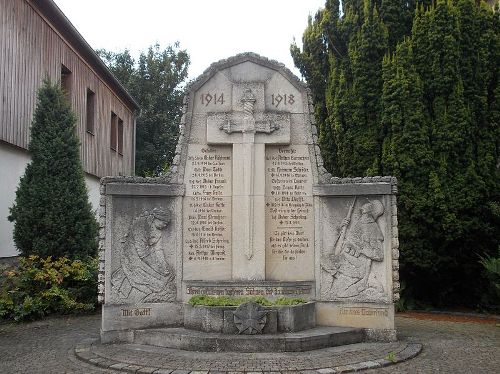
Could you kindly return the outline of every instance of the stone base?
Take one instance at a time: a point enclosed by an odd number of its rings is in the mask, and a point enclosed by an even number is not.
[[[281,332],[295,332],[310,329],[316,326],[315,302],[311,302],[306,304],[294,305],[262,307],[267,313],[267,322],[262,333],[267,334]],[[205,332],[214,332],[230,334],[237,334],[237,330],[233,321],[233,313],[237,307],[235,306],[208,306],[184,304],[184,318],[183,322],[185,328]]]
[[[295,332],[310,329],[316,326],[316,302],[309,302],[309,303],[290,306],[286,306],[272,307],[277,311],[278,319],[278,331],[283,332]]]
[[[167,303],[121,304],[104,304],[102,307],[102,326],[101,328],[103,332],[122,331],[155,327],[178,326],[182,325],[183,308],[183,304],[175,302]]]
[[[121,330],[103,331],[101,328],[100,333],[101,344],[122,343],[132,343],[134,339],[134,330]]]
[[[316,302],[316,320],[319,325],[332,326],[345,326],[377,330],[394,330],[394,304],[356,303],[340,302]]]
[[[131,343],[191,351],[218,352],[296,352],[307,351],[342,345],[365,342],[365,333],[363,329],[334,327],[326,327],[322,326],[300,332],[263,335],[231,335],[219,333],[207,333],[180,328],[170,328],[139,330],[135,330],[133,339]]]

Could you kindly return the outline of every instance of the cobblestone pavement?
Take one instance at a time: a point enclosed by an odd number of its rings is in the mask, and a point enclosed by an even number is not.
[[[224,371],[240,369],[253,362],[261,361],[268,370],[276,367],[276,363],[286,363],[287,369],[296,369],[317,368],[320,363],[335,354],[336,363],[359,361],[377,351],[382,355],[400,349],[406,342],[421,342],[424,347],[420,355],[408,361],[391,366],[365,371],[370,373],[498,373],[500,366],[500,328],[492,324],[484,324],[469,322],[452,322],[416,319],[397,316],[396,321],[401,341],[397,343],[377,344],[367,343],[327,349],[314,352],[266,354],[225,354],[226,359],[220,360],[224,355],[212,353],[171,353],[159,359],[158,348],[133,346],[129,347],[130,356],[119,357],[125,353],[112,346],[105,347],[105,352],[111,355],[117,355],[116,360],[138,360],[143,365],[153,359],[168,362],[176,361],[192,365],[194,362],[212,364],[211,370]],[[76,359],[73,352],[75,345],[88,338],[97,338],[100,324],[100,315],[51,318],[33,323],[0,325],[0,373],[117,373],[117,371],[99,368]],[[247,366],[246,370],[259,370],[258,366]],[[208,367],[204,365],[190,369],[203,369]]]
[[[365,363],[378,366],[375,360],[384,360],[388,353],[393,352],[397,354],[403,351],[406,347],[406,343],[402,342],[392,343],[359,343],[304,352],[266,353],[242,353],[228,352],[222,353],[181,351],[172,349],[131,344],[125,345],[97,345],[85,359],[104,359],[103,366],[108,367],[115,363],[124,364],[129,364],[174,370],[200,371],[205,372],[210,370],[236,372],[242,371],[261,372],[274,372],[293,371],[342,367],[354,364],[359,367],[365,367]]]
[[[419,342],[423,344],[423,349],[418,356],[410,360],[396,365],[378,369],[365,371],[365,373],[469,373],[477,374],[482,373],[500,373],[500,325],[493,323],[456,322],[427,320],[397,317],[396,322],[400,339],[403,340]]]
[[[64,317],[50,318],[40,321],[29,323],[0,325],[0,374],[13,373],[117,373],[116,371],[106,371],[84,363],[76,359],[73,353],[73,347],[84,338],[98,337],[101,317],[99,313],[96,315],[73,317]]]

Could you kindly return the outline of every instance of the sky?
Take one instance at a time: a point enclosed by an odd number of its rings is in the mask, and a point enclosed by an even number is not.
[[[324,6],[326,0],[141,0],[55,0],[55,2],[93,49],[102,48],[116,52],[129,49],[134,57],[144,50],[158,42],[162,48],[179,41],[181,49],[186,49],[191,59],[189,79],[196,78],[213,62],[244,52],[254,52],[266,57],[283,63],[300,77],[300,73],[294,66],[288,48],[295,38],[297,45],[301,46],[302,35],[307,25],[308,17]]]

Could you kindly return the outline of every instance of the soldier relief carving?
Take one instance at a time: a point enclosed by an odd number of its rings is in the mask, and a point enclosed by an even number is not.
[[[176,297],[175,274],[174,268],[166,261],[163,249],[162,240],[171,219],[171,213],[167,210],[155,208],[151,210],[144,210],[131,223],[126,234],[121,240],[120,247],[118,251],[119,267],[111,273],[111,279],[112,293],[116,302],[157,302],[174,301]]]
[[[365,199],[359,202],[360,207],[358,213],[354,214],[357,197],[354,197],[349,207],[349,211],[343,220],[334,244],[331,248],[326,248],[321,260],[322,280],[322,298],[326,300],[342,300],[374,302],[387,301],[387,294],[384,289],[382,276],[383,272],[375,271],[375,267],[381,265],[384,260],[384,236],[377,220],[384,214],[384,206],[378,199]]]

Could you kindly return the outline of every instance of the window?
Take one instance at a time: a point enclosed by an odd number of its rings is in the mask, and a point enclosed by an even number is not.
[[[117,115],[113,112],[111,112],[111,120],[110,139],[110,148],[114,151],[118,150],[117,149],[117,127],[118,119]]]
[[[119,154],[122,155],[123,155],[123,135],[124,127],[123,120],[119,118],[118,119],[118,147],[117,149]]]
[[[94,134],[95,108],[95,93],[89,89],[87,89],[86,98],[86,131],[91,134]]]
[[[66,66],[62,65],[61,66],[61,87],[69,99],[71,92],[71,87],[72,83],[71,81],[72,73]]]

